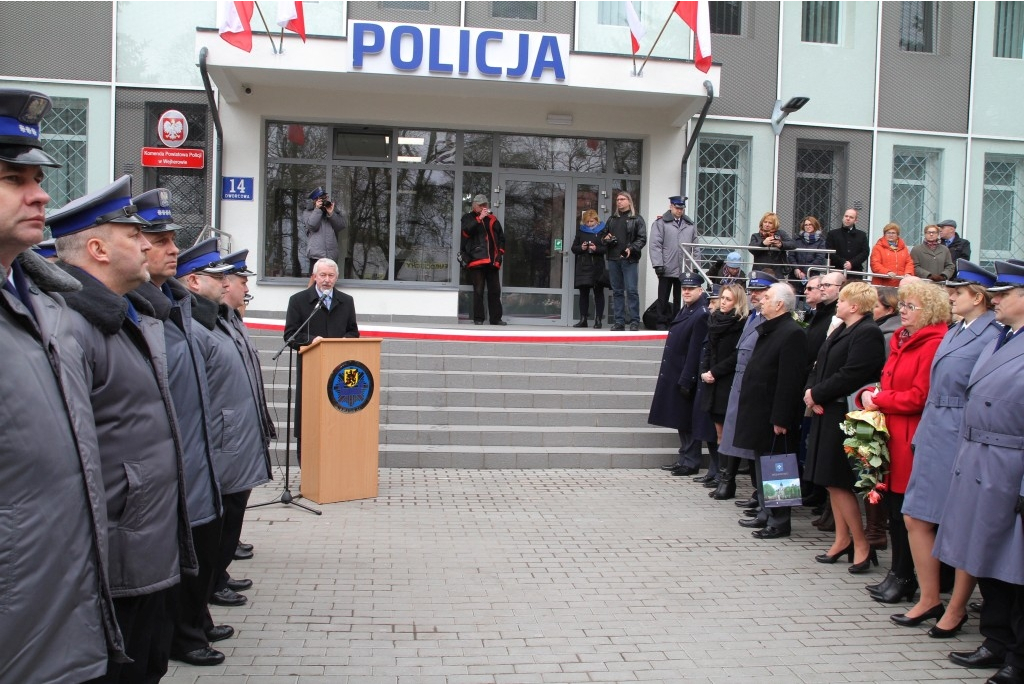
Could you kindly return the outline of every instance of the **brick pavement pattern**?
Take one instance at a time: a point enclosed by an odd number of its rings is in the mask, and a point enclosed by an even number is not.
[[[337,682],[440,683],[623,682],[855,682],[982,681],[996,670],[970,671],[951,664],[945,656],[951,650],[972,650],[981,643],[975,615],[955,640],[933,640],[925,635],[930,622],[911,629],[891,625],[887,616],[907,610],[908,604],[882,605],[870,600],[862,586],[882,580],[888,553],[874,573],[853,577],[845,564],[819,565],[812,557],[828,548],[832,536],[811,528],[809,509],[795,511],[793,538],[761,542],[735,524],[741,513],[731,502],[715,502],[692,480],[641,469],[535,469],[531,470],[381,469],[378,499],[325,505],[321,517],[278,504],[249,511],[242,539],[255,545],[255,559],[231,565],[234,577],[254,579],[246,607],[212,608],[216,622],[235,626],[236,637],[216,644],[228,657],[222,666],[197,669],[174,661],[164,682]],[[254,492],[250,502],[264,502],[279,493],[280,480]],[[750,490],[743,476],[740,495]]]

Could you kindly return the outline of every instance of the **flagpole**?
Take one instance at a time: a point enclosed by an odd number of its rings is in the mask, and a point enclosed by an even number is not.
[[[274,54],[278,54],[278,51],[267,23],[258,2],[254,2],[254,5],[262,20],[269,40],[271,43]]]
[[[280,45],[279,54],[283,54],[283,40],[285,31],[284,27],[281,27],[280,36]]]
[[[648,54],[641,65],[639,72],[637,72],[637,76],[640,76],[645,66],[657,44],[664,32],[675,11],[675,4],[673,8],[652,45]],[[635,60],[634,62],[634,72],[635,70]]]

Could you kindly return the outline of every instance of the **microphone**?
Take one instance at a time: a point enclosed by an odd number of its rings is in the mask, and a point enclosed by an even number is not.
[[[327,297],[326,293],[319,297],[316,305],[315,306],[313,311],[314,313],[319,310],[323,307]]]

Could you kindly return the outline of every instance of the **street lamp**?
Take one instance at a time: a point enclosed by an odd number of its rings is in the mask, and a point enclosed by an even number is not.
[[[799,110],[809,102],[809,97],[797,96],[791,98],[783,104],[783,100],[777,100],[771,117],[771,126],[773,131],[776,136],[780,135],[784,125],[785,118],[790,114]]]

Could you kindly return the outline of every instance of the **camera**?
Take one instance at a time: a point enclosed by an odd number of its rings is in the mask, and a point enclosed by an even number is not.
[[[609,246],[614,246],[618,245],[618,240],[613,234],[609,233],[604,239],[604,242]]]
[[[322,208],[326,210],[330,208],[333,204],[332,200],[325,195],[318,199],[322,200]]]

